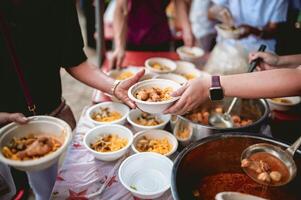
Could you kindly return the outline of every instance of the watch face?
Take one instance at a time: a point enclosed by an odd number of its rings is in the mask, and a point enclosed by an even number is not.
[[[222,100],[224,96],[222,88],[218,87],[219,88],[210,88],[210,99],[213,100]]]

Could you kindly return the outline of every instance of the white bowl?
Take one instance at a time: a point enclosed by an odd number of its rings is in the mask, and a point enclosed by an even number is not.
[[[60,119],[54,117],[48,116],[36,116],[28,118],[31,120],[26,124],[20,125],[16,123],[11,123],[5,126],[0,129],[0,150],[5,145],[9,143],[13,137],[21,137],[26,136],[31,133],[35,135],[44,135],[53,136],[61,142],[62,146],[56,150],[56,151],[37,159],[32,160],[18,161],[9,159],[4,156],[1,150],[0,157],[0,162],[4,163],[11,166],[24,171],[36,171],[48,168],[52,165],[57,162],[60,156],[66,149],[71,141],[72,137],[72,131],[69,125],[64,121]]]
[[[178,121],[175,125],[173,132],[173,133],[178,141],[184,146],[188,145],[191,141],[191,140],[193,133],[193,128],[191,124],[189,123],[181,122],[183,121],[179,120]],[[178,133],[179,129],[181,123],[185,123],[184,127],[185,126],[187,126],[189,131],[189,136],[186,138],[180,138],[177,133]]]
[[[104,102],[95,105],[91,107],[87,110],[87,116],[88,120],[92,122],[96,125],[115,124],[121,124],[121,125],[125,123],[127,115],[128,115],[130,109],[125,105],[121,103],[115,102]],[[92,114],[99,111],[101,107],[104,108],[108,107],[111,110],[109,111],[114,111],[119,112],[122,116],[120,119],[109,122],[100,122],[93,119],[92,118]]]
[[[126,155],[125,154],[132,143],[133,141],[133,133],[127,128],[123,126],[116,124],[112,124],[110,125],[106,125],[98,126],[94,128],[87,132],[84,138],[84,144],[87,149],[88,150],[93,154],[96,159],[104,161],[113,161],[118,159],[124,155]],[[94,150],[90,147],[91,143],[96,142],[99,138],[99,137],[103,135],[107,135],[108,134],[115,134],[122,138],[126,138],[128,141],[127,145],[121,149],[117,151],[109,152],[99,152]]]
[[[145,136],[145,137],[155,139],[162,139],[166,138],[172,146],[172,147],[171,151],[165,154],[164,156],[169,156],[173,154],[177,149],[178,145],[178,142],[174,135],[164,130],[155,129],[149,130],[141,131],[139,132],[134,135],[133,143],[131,146],[132,150],[136,153],[142,153],[135,148],[136,144],[141,138]]]
[[[226,25],[222,24],[216,24],[215,26],[216,32],[217,30],[218,35],[226,39],[231,39],[229,38],[235,39],[239,38],[240,34],[240,29],[236,29],[232,30],[227,27]]]
[[[218,193],[215,197],[215,200],[266,200],[266,199],[259,197],[248,194],[236,192],[222,192]]]
[[[159,79],[164,79],[173,81],[178,83],[182,85],[186,83],[187,81],[188,80],[184,77],[180,75],[173,73],[169,73],[167,74],[160,74],[154,77],[154,78]]]
[[[157,74],[149,72],[150,73],[145,73],[139,81],[141,82],[142,81],[153,79]]]
[[[196,68],[195,64],[191,63],[192,62],[183,61],[179,60],[181,61],[176,61],[176,65],[177,65],[176,71],[178,71],[180,69],[189,69],[191,70]]]
[[[163,195],[170,187],[171,176],[173,164],[171,160],[166,157],[159,154],[149,152],[146,152],[133,155],[124,160],[119,169],[118,174],[119,179],[122,185],[136,197],[143,199],[154,199],[159,197]]]
[[[108,72],[108,75],[113,78],[115,79],[121,74],[125,72],[130,72],[134,75],[133,76],[137,73],[143,68],[140,67],[126,67],[128,68],[123,68],[119,70],[115,69],[117,70],[112,70]]]
[[[301,97],[297,96],[292,96],[294,97],[280,97],[281,99],[285,99],[291,101],[291,103],[283,103],[274,101],[271,99],[267,99],[267,101],[271,110],[286,111],[292,108],[297,105],[301,102]]]
[[[145,61],[145,65],[146,69],[150,72],[157,73],[168,73],[172,72],[176,70],[176,63],[173,61],[169,59],[165,58],[157,57],[153,57],[155,58],[150,58]],[[159,63],[159,64],[167,66],[170,69],[168,70],[163,71],[156,69],[155,69],[151,66],[155,63]]]
[[[185,74],[191,74],[195,75],[196,78],[201,76],[206,73],[204,72],[203,72],[200,70],[194,67],[182,65],[178,65],[178,66],[175,72],[173,73],[175,73],[182,76],[186,78],[184,75]]]
[[[144,81],[134,84],[128,91],[128,95],[131,100],[135,102],[138,108],[145,112],[150,113],[161,113],[169,107],[179,99],[179,97],[173,97],[170,99],[166,101],[155,102],[151,102],[143,101],[138,99],[134,96],[136,92],[137,91],[144,88],[156,87],[163,88],[170,87],[175,91],[181,87],[181,85],[175,82],[170,80],[160,79],[153,79]]]
[[[135,120],[141,115],[142,111],[138,109],[135,109],[131,110],[127,118],[127,121],[131,124],[135,131],[140,131],[152,129],[164,129],[164,128],[169,121],[170,119],[170,115],[154,114],[152,115],[155,115],[164,122],[161,123],[161,124],[154,126],[144,126],[136,123]]]
[[[177,47],[176,51],[178,54],[181,60],[182,60],[194,63],[198,63],[203,55],[204,55],[204,50],[198,47],[189,47],[183,46],[178,48]],[[193,55],[189,54],[188,52],[190,52],[195,55]]]

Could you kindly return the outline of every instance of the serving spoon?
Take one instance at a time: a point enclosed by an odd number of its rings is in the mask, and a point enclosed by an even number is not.
[[[226,112],[222,114],[223,113],[215,113],[209,116],[209,123],[213,126],[219,128],[233,128],[234,126],[234,124],[231,118],[231,116],[230,114],[232,110],[238,99],[236,96],[232,101]],[[253,72],[258,64],[261,62],[261,58],[256,58],[258,59],[254,59],[250,64],[250,68],[249,66],[248,72]],[[264,52],[266,48],[266,46],[261,44],[258,50],[260,52]]]
[[[269,186],[280,186],[285,185],[291,181],[296,176],[297,172],[297,167],[293,158],[294,155],[296,151],[297,151],[301,144],[301,137],[299,137],[292,145],[285,150],[284,150],[279,147],[272,145],[273,144],[261,143],[252,145],[245,149],[241,155],[241,160],[251,158],[249,157],[253,155],[260,152],[267,153],[279,159],[286,167],[289,173],[289,178],[284,181],[272,182],[268,183],[258,180],[257,177],[252,176],[247,169],[243,167],[244,172],[251,178],[255,181],[261,184],[265,184]]]

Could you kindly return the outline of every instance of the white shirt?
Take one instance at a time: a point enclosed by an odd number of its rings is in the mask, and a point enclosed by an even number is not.
[[[192,30],[195,37],[199,39],[200,38],[206,36],[207,34],[214,33],[215,31],[214,27],[214,23],[210,20],[208,18],[208,11],[209,7],[212,3],[211,4],[210,0],[193,0],[192,3],[190,11],[190,16],[189,16],[192,27]]]
[[[212,0],[215,4],[223,6],[229,9],[234,19],[235,25],[237,26],[245,24],[259,28],[263,28],[265,26],[270,22],[277,23],[286,21],[288,2],[287,0]],[[265,44],[269,51],[275,51],[276,39],[262,39],[257,37],[253,35],[251,35],[238,41],[249,51],[256,51],[261,44]],[[233,42],[232,40],[228,42]]]

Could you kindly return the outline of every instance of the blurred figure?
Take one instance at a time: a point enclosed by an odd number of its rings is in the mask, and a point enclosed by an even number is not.
[[[272,0],[268,1],[264,0],[259,0],[255,1],[251,0],[246,0],[242,1],[238,0],[213,0],[214,4],[209,10],[209,18],[220,22],[231,27],[239,28],[240,32],[239,39],[239,43],[243,45],[247,50],[251,51],[255,51],[261,44],[265,44],[268,48],[269,51],[275,51],[275,47],[276,43],[275,36],[277,30],[280,22],[286,21],[288,2],[287,0]],[[227,39],[226,43],[227,42],[234,42],[233,40]]]
[[[81,5],[86,21],[86,32],[87,46],[91,48],[96,49],[96,41],[94,37],[95,29],[95,9],[93,3],[95,1],[91,0],[81,0]]]
[[[209,0],[192,0],[192,3],[190,11],[190,19],[193,32],[194,35],[196,39],[196,45],[200,47],[207,52],[211,51],[213,48],[215,44],[216,38],[216,32],[214,28],[214,22],[208,19],[208,10],[212,4],[213,3]]]
[[[168,0],[150,0],[146,1],[136,0],[116,0],[116,5],[114,15],[114,38],[115,50],[110,60],[110,67],[112,68],[121,66],[125,54],[125,50],[144,51],[168,51],[170,47],[170,42],[172,38],[166,14],[166,8],[170,1]],[[192,32],[188,16],[189,6],[190,5],[188,0],[175,0],[176,6],[177,16],[182,26],[183,34],[184,44],[188,46],[192,46],[194,42],[194,38]]]

